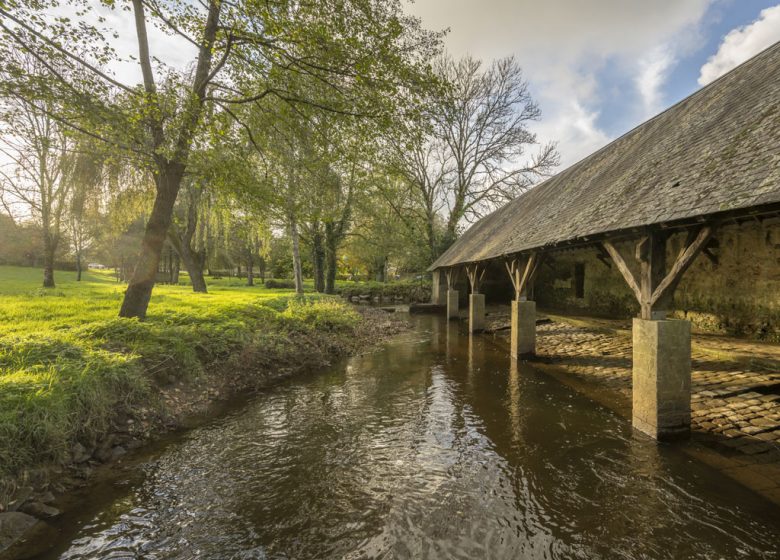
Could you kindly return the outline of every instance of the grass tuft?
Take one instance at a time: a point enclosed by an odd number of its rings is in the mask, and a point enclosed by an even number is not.
[[[156,286],[146,322],[116,317],[124,286],[114,282],[108,271],[88,271],[81,282],[75,282],[74,273],[56,272],[57,288],[53,290],[37,289],[42,277],[40,270],[15,267],[0,267],[0,477],[14,477],[33,465],[68,462],[75,441],[89,448],[110,430],[112,420],[118,414],[149,403],[160,386],[201,375],[205,371],[221,368],[230,376],[237,369],[255,370],[300,362],[304,344],[313,353],[343,348],[352,339],[360,317],[351,308],[331,298],[315,297],[299,298],[291,290],[236,286],[232,281],[211,283],[209,294],[193,294],[188,286]]]

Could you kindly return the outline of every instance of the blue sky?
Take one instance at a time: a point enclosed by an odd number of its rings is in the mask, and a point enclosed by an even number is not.
[[[410,12],[421,17],[425,26],[434,29],[450,28],[445,45],[454,57],[468,53],[486,60],[515,54],[524,68],[532,90],[543,111],[542,121],[533,127],[540,141],[558,141],[563,169],[698,89],[741,62],[780,39],[780,0],[484,0],[417,0],[407,6]]]

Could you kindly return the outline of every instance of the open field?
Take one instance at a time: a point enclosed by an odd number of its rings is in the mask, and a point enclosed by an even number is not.
[[[75,282],[75,273],[56,272],[57,288],[40,289],[41,273],[37,268],[0,267],[0,476],[17,476],[30,466],[68,461],[74,444],[81,441],[88,449],[109,429],[112,418],[119,410],[131,410],[135,404],[153,402],[157,388],[216,369],[235,371],[247,365],[236,362],[244,355],[253,356],[252,368],[275,368],[297,360],[304,347],[326,355],[349,342],[359,321],[359,315],[334,298],[308,298],[302,301],[295,299],[293,291],[241,286],[236,278],[209,282],[209,294],[193,294],[188,286],[156,286],[145,322],[117,317],[125,285],[116,283],[109,271],[88,271],[81,282]]]

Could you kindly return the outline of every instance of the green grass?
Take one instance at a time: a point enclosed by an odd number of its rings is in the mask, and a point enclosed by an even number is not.
[[[220,368],[231,371],[295,363],[304,345],[308,352],[332,352],[347,344],[354,336],[359,316],[341,302],[328,298],[295,299],[293,291],[241,286],[236,278],[209,282],[209,294],[193,294],[189,286],[156,286],[145,322],[117,317],[125,285],[116,283],[109,271],[88,271],[81,282],[75,282],[75,273],[56,271],[56,289],[39,288],[43,276],[39,269],[0,266],[0,476],[16,476],[25,469],[40,464],[65,461],[75,440],[90,445],[106,432],[114,415],[120,410],[126,411],[153,398],[158,387]],[[241,357],[253,363],[240,363]]]

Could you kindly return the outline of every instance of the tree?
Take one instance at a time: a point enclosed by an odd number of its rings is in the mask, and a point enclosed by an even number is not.
[[[183,263],[189,275],[194,292],[207,293],[207,287],[203,272],[207,256],[205,245],[202,240],[196,237],[199,224],[203,221],[198,219],[202,211],[202,200],[204,188],[202,184],[192,180],[185,182],[184,196],[179,198],[175,208],[172,223],[168,230],[168,239]]]
[[[55,288],[54,267],[55,254],[60,243],[63,231],[63,216],[66,211],[72,184],[71,180],[72,168],[76,157],[72,151],[73,141],[66,136],[57,121],[50,116],[51,109],[39,110],[21,98],[6,98],[2,111],[2,120],[6,125],[1,132],[0,155],[9,162],[0,170],[0,193],[6,206],[22,205],[28,214],[40,223],[43,238],[44,258],[44,270],[43,287]],[[36,72],[36,66],[27,59],[27,71]]]
[[[526,153],[528,147],[536,143],[536,136],[528,130],[528,124],[540,118],[542,113],[531,96],[521,68],[513,56],[495,61],[484,71],[480,62],[468,56],[458,61],[445,57],[440,59],[437,72],[451,85],[438,112],[434,114],[435,128],[447,147],[452,164],[452,178],[448,195],[449,213],[444,241],[449,244],[455,240],[460,220],[472,221],[524,192],[558,163],[558,155],[553,144],[546,144],[529,158]]]
[[[264,259],[267,252],[269,232],[260,219],[251,215],[235,216],[232,225],[230,238],[236,258],[245,265],[247,280],[247,286],[253,286],[255,266],[260,264],[263,275]]]
[[[76,259],[77,282],[82,280],[84,253],[93,243],[97,235],[97,230],[102,218],[100,214],[101,186],[104,181],[105,166],[93,149],[90,142],[81,137],[81,142],[75,146],[75,160],[70,176],[64,179],[70,183],[70,194],[66,210],[67,231],[73,253]]]
[[[1,76],[2,90],[24,96],[35,104],[47,99],[62,99],[64,110],[52,112],[58,121],[101,140],[134,158],[154,179],[155,199],[146,224],[140,255],[120,309],[120,316],[145,318],[163,246],[173,215],[175,202],[188,169],[194,144],[210,133],[207,116],[221,112],[231,116],[251,137],[257,132],[248,129],[237,108],[244,106],[262,107],[264,100],[274,98],[295,107],[306,105],[362,117],[374,116],[372,107],[380,98],[398,96],[403,84],[413,84],[440,42],[439,36],[422,31],[418,21],[403,15],[400,0],[326,0],[314,3],[289,0],[269,2],[209,0],[203,3],[133,0],[124,6],[132,11],[137,40],[137,60],[143,80],[141,89],[121,82],[102,68],[118,58],[101,24],[90,24],[96,5],[72,1],[79,7],[75,18],[57,17],[45,10],[61,6],[59,2],[42,3],[31,0],[0,4],[0,57],[19,48],[47,64],[48,80],[31,80],[23,69],[6,64]],[[195,47],[197,54],[191,71],[177,71],[157,62],[150,50],[147,28],[149,23]],[[325,85],[322,96],[302,97],[287,88],[291,76],[304,76]],[[72,68],[71,74],[56,71],[60,66]],[[103,5],[115,8],[116,4],[107,0]]]
[[[441,57],[434,67],[444,86],[430,101],[427,113],[428,127],[410,129],[411,142],[391,139],[392,155],[391,172],[403,180],[404,186],[393,185],[386,199],[396,208],[397,214],[408,222],[408,209],[412,209],[423,225],[412,226],[422,229],[428,242],[432,261],[454,241],[463,222],[472,222],[528,189],[559,162],[554,144],[543,145],[534,154],[528,154],[529,148],[537,144],[536,137],[527,126],[541,117],[541,113],[531,96],[520,66],[513,57],[501,59],[483,69],[481,62],[469,57],[455,61],[447,57]],[[444,219],[443,232],[437,232],[438,219]]]

